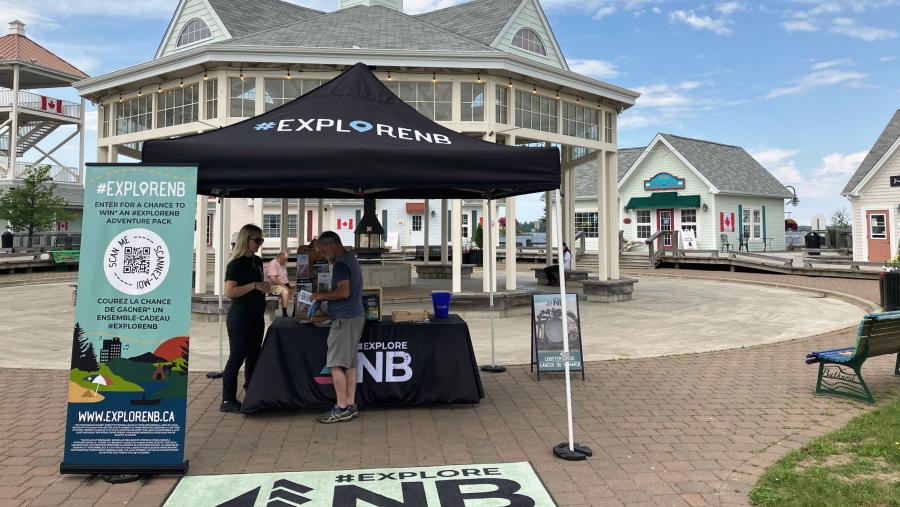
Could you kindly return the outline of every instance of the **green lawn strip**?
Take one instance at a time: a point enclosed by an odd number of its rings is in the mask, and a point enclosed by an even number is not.
[[[814,440],[802,448],[792,451],[767,470],[760,479],[750,495],[751,503],[760,506],[820,506],[824,505],[849,506],[900,507],[900,398],[894,397],[893,401],[875,410],[854,419],[843,428]]]

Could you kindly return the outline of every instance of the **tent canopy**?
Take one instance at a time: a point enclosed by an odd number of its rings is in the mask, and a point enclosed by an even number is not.
[[[302,197],[451,198],[497,198],[556,189],[560,187],[560,162],[558,149],[507,146],[481,141],[446,128],[430,120],[402,101],[380,82],[365,65],[359,63],[313,91],[266,113],[217,130],[179,138],[147,141],[143,147],[143,163],[181,163],[198,165],[198,193],[234,197]]]

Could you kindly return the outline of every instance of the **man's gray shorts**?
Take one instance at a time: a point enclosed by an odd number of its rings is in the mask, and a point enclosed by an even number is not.
[[[358,345],[361,338],[365,322],[365,316],[361,315],[353,318],[337,318],[332,321],[327,341],[327,367],[333,367],[356,368],[357,364]]]

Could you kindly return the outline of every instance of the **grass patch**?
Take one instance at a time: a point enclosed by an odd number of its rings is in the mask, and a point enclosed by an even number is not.
[[[750,495],[751,502],[758,506],[801,506],[818,507],[824,505],[847,506],[900,507],[900,398],[896,398],[888,404],[854,419],[846,426],[834,432],[816,439],[800,449],[792,451],[768,469],[760,479]]]

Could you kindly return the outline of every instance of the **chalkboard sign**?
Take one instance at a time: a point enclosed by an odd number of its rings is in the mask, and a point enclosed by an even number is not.
[[[534,294],[532,298],[532,371],[537,365],[537,375],[539,381],[541,372],[556,372],[565,371],[565,363],[563,359],[563,328],[561,298],[559,294]],[[566,294],[568,316],[569,362],[570,371],[581,371],[584,381],[584,371],[580,325],[579,304],[576,294]]]

